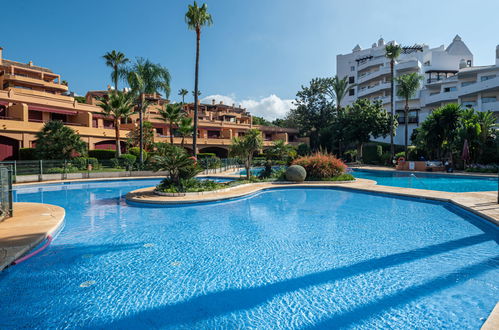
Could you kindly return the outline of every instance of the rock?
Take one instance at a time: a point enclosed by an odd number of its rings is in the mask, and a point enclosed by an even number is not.
[[[288,181],[299,182],[303,182],[305,179],[307,174],[305,168],[299,165],[291,165],[293,166],[288,167],[285,173],[286,178]]]

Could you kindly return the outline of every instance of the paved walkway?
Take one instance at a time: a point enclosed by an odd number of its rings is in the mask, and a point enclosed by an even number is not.
[[[62,226],[65,214],[65,210],[61,207],[47,204],[33,203],[14,203],[14,216],[5,220],[0,223],[0,271],[11,264],[14,261],[46,239],[48,235],[54,234]]]

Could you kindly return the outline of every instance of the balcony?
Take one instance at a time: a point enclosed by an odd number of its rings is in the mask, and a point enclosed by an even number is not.
[[[409,116],[408,121],[409,124],[418,124],[419,122],[419,117],[415,116]],[[399,116],[397,119],[398,123],[402,125],[405,125],[405,117],[403,116]]]
[[[386,63],[388,61],[383,55],[382,57],[374,58],[365,62],[358,64],[357,69],[357,71],[360,71],[368,68]]]
[[[378,70],[359,75],[357,83],[360,84],[364,83],[371,80],[380,78],[381,77],[390,73],[390,68],[389,66],[385,66],[378,69]]]
[[[388,82],[382,82],[378,84],[377,85],[364,87],[358,89],[358,97],[363,97],[373,93],[379,92],[384,90],[388,90],[391,88],[391,84]]]
[[[488,111],[499,112],[499,101],[494,101],[496,102],[492,102],[482,103],[481,109],[479,110],[484,111]]]
[[[459,92],[460,96],[464,96],[474,94],[476,94],[480,92],[484,92],[488,91],[499,90],[499,75],[498,77],[491,79],[483,81],[478,81],[472,84],[467,85],[461,87]]]
[[[4,76],[4,80],[7,81],[13,81],[21,83],[28,85],[32,85],[37,86],[48,88],[57,89],[64,92],[68,90],[68,86],[60,84],[47,81],[40,79],[32,78],[19,75],[5,74]]]
[[[399,72],[411,70],[415,70],[419,71],[420,67],[421,69],[421,64],[418,60],[414,59],[412,60],[401,62],[396,64],[395,68],[396,72]]]

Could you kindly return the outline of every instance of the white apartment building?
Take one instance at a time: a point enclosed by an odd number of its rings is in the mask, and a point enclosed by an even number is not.
[[[432,110],[448,103],[458,103],[468,107],[472,107],[479,111],[493,110],[499,117],[499,45],[496,51],[496,64],[488,66],[473,66],[473,54],[457,34],[450,45],[431,48],[424,44],[404,47],[401,55],[397,60],[395,66],[395,75],[398,76],[409,73],[416,72],[424,76],[420,89],[409,103],[410,108],[409,121],[409,135]],[[357,98],[368,98],[372,100],[381,100],[388,112],[391,108],[390,99],[391,92],[390,75],[390,62],[385,55],[385,41],[381,39],[370,48],[362,49],[358,44],[349,54],[337,55],[337,76],[342,77],[348,76],[352,86],[342,105],[352,104]],[[404,112],[405,100],[395,97],[395,110],[399,118],[399,125],[397,129],[395,140],[395,144],[404,144]],[[389,142],[389,137],[378,141]]]

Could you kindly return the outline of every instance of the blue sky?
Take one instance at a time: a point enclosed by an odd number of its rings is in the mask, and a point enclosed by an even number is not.
[[[381,36],[387,41],[395,39],[403,44],[426,43],[433,47],[450,43],[455,34],[459,34],[474,54],[476,65],[492,64],[495,60],[495,47],[498,43],[499,22],[496,18],[499,7],[497,0],[466,1],[457,0],[407,1],[384,0],[368,1],[302,0],[207,0],[209,10],[213,16],[214,25],[203,30],[201,44],[200,88],[203,98],[210,99],[214,94],[219,101],[241,103],[257,114],[272,118],[283,115],[289,108],[298,89],[313,77],[334,75],[336,54],[349,52],[357,43],[367,48]],[[24,1],[2,1],[2,20],[3,32],[0,36],[5,58],[26,62],[32,59],[35,64],[51,68],[69,82],[71,90],[83,95],[87,90],[103,89],[110,83],[109,72],[100,56],[113,48],[121,51],[131,58],[141,56],[166,66],[172,75],[172,100],[178,100],[177,92],[179,88],[193,89],[194,75],[195,34],[186,27],[183,16],[190,1],[178,0],[104,0],[68,1],[59,0],[43,1],[28,0]]]

